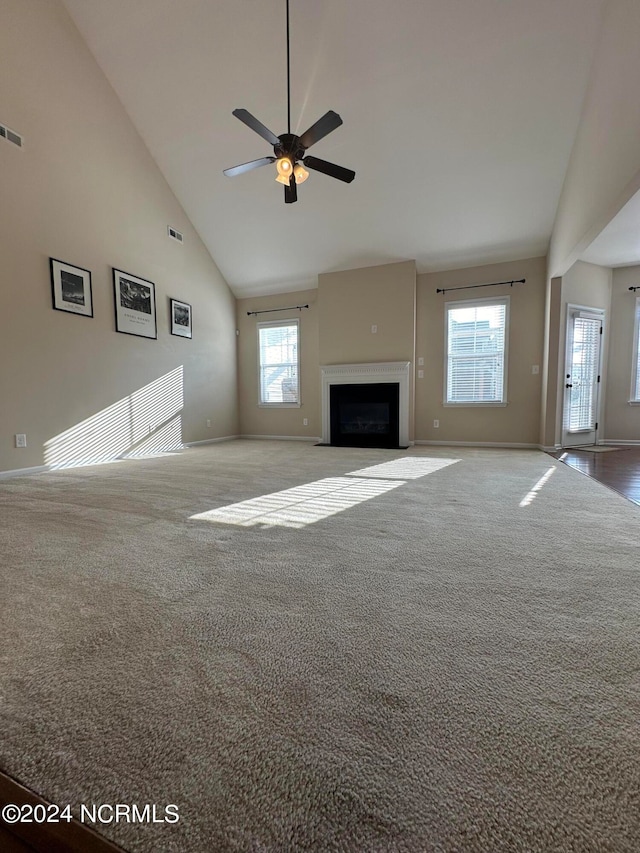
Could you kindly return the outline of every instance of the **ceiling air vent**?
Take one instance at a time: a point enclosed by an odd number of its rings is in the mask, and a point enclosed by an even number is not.
[[[170,237],[181,243],[185,242],[184,241],[183,234],[178,231],[170,226],[167,227],[168,234]]]
[[[23,147],[23,140],[22,136],[4,125],[0,124],[0,137],[5,139],[10,142],[19,147]]]

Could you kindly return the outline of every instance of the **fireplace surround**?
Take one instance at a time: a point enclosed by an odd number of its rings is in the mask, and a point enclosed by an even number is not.
[[[407,447],[409,443],[409,384],[410,362],[386,362],[379,363],[327,365],[321,367],[322,391],[322,443],[366,447]],[[336,424],[342,421],[343,429],[336,431]],[[346,386],[355,386],[350,397]],[[336,410],[336,405],[343,407],[340,415]],[[383,390],[382,385],[390,385],[395,387]],[[368,389],[362,387],[367,385],[374,386]],[[392,423],[386,424],[392,418]]]

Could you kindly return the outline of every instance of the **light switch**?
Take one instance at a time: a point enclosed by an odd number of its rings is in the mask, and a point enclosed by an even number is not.
[[[375,324],[371,326],[371,332],[372,334],[376,334],[378,330],[377,324],[376,326]]]
[[[422,370],[418,370],[418,378],[420,379],[424,378],[424,371]]]
[[[424,359],[423,357],[419,357],[418,360],[418,364],[419,366],[423,366],[424,364]]]

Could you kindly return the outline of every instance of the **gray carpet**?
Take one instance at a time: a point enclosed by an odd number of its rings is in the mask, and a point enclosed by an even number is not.
[[[177,803],[181,819],[176,825],[109,824],[99,829],[130,851],[471,851],[637,852],[640,841],[640,514],[636,506],[540,452],[420,447],[405,452],[317,447],[301,443],[239,441],[190,450],[178,455],[0,481],[1,646],[0,767],[56,803]],[[367,472],[368,467],[407,457],[461,460],[413,470]],[[225,511],[229,521],[193,517],[283,490],[287,495]],[[297,488],[320,480],[304,497]],[[363,482],[345,485],[350,471]]]

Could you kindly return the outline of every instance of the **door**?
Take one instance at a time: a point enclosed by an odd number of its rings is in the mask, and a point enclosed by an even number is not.
[[[567,309],[567,343],[565,369],[562,443],[564,447],[572,447],[596,444],[597,438],[602,341],[604,312],[594,309],[587,309],[569,305]]]

